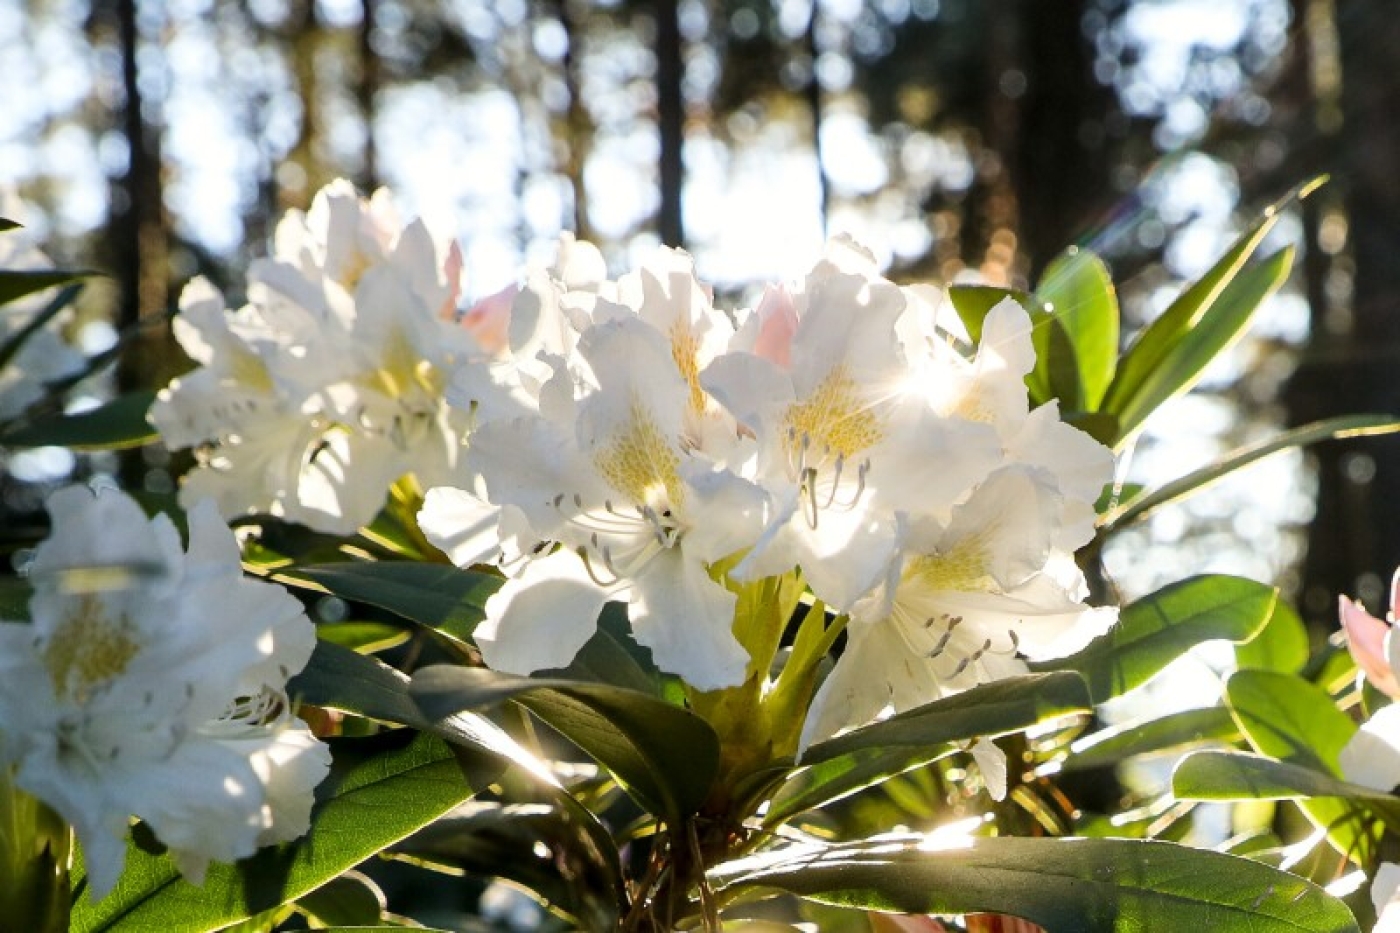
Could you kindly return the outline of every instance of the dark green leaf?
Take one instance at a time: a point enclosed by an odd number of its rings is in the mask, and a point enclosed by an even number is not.
[[[66,284],[96,274],[87,271],[44,270],[0,270],[0,305],[4,305],[30,295],[57,286]]]
[[[146,420],[146,413],[155,397],[154,391],[142,390],[119,397],[96,408],[74,414],[56,414],[18,423],[0,434],[0,446],[17,447],[62,446],[83,451],[126,449],[150,443],[158,439],[158,434]]]
[[[600,857],[592,851],[591,838],[577,826],[566,811],[531,803],[470,802],[407,840],[395,850],[438,866],[448,866],[476,877],[502,877],[535,893],[574,928],[586,930],[608,930],[616,928],[620,906],[611,893],[617,878],[616,855]]]
[[[1052,375],[1052,384],[1066,407],[1093,411],[1097,408],[1113,378],[1117,365],[1120,320],[1116,294],[1108,269],[1096,255],[1089,251],[1072,247],[1047,266],[1036,290],[1035,299],[1053,314],[1068,342],[1075,365],[1073,395],[1068,395],[1069,387],[1059,385]]]
[[[341,740],[336,747],[336,767],[319,789],[310,833],[297,842],[266,850],[235,865],[212,864],[202,888],[183,881],[168,855],[155,856],[129,845],[125,871],[116,889],[96,905],[86,896],[77,897],[72,918],[73,933],[104,931],[211,931],[301,897],[439,817],[473,795],[450,748],[435,737],[421,735],[408,744],[390,748],[381,736],[372,742]],[[75,867],[75,882],[83,878],[81,864]]]
[[[296,901],[298,908],[324,926],[352,927],[356,925],[374,925],[380,921],[387,903],[383,893],[371,879],[357,871],[349,871]]]
[[[1173,794],[1181,800],[1296,800],[1310,798],[1334,798],[1368,808],[1393,829],[1400,829],[1400,797],[1345,781],[1303,765],[1248,754],[1217,751],[1199,751],[1186,756],[1177,766],[1172,779]]]
[[[1135,933],[1146,930],[1199,930],[1214,933],[1359,933],[1348,908],[1307,880],[1244,858],[1157,841],[999,837],[959,840],[943,844],[937,839],[902,842],[878,840],[832,846],[745,870],[743,865],[722,866],[715,876],[729,888],[777,889],[827,903],[907,914],[993,912],[1025,918],[1057,933]]]
[[[1090,709],[1083,681],[1075,674],[1062,673],[1011,678],[982,685],[811,747],[803,758],[803,769],[780,788],[773,798],[764,823],[771,826],[954,752],[960,742],[1018,731],[1052,718]]]
[[[1240,643],[1256,636],[1272,615],[1278,590],[1243,578],[1224,575],[1202,575],[1172,584],[1122,609],[1117,626],[1071,657],[1031,665],[1034,670],[1070,670],[1080,672],[1088,682],[1094,703],[1101,703],[1144,684],[1188,649],[1206,640],[1221,639]]]
[[[1134,756],[1162,752],[1205,743],[1233,742],[1240,738],[1240,732],[1228,709],[1222,706],[1188,710],[1164,716],[1130,721],[1077,740],[1070,746],[1069,756],[1062,762],[1060,770],[1067,772],[1114,765]]]
[[[461,641],[466,641],[483,616],[485,601],[501,586],[502,578],[446,565],[396,561],[326,564],[298,568],[279,577],[293,584],[309,581],[326,591],[347,600],[359,601],[385,609]]]
[[[21,228],[22,225],[12,220],[6,218],[0,217],[0,232]]]
[[[1306,627],[1296,611],[1285,601],[1279,599],[1269,622],[1257,637],[1235,648],[1236,666],[1241,669],[1264,669],[1292,673],[1301,671],[1310,658],[1310,644]]]
[[[677,826],[681,818],[695,811],[706,798],[719,764],[719,741],[708,725],[696,715],[644,693],[598,684],[555,679],[528,679],[482,669],[437,665],[418,671],[412,679],[411,696],[430,720],[508,700],[519,702],[606,767],[644,808]]]
[[[1258,307],[1286,280],[1292,265],[1294,248],[1286,247],[1257,264],[1235,271],[1197,316],[1193,316],[1183,330],[1173,334],[1170,344],[1164,347],[1149,369],[1136,374],[1136,382],[1131,392],[1114,393],[1115,382],[1104,402],[1105,408],[1117,416],[1122,440],[1132,435],[1152,412],[1169,399],[1186,391],[1199,379],[1210,363],[1241,336]],[[1131,353],[1121,364],[1127,369],[1132,359]]]
[[[24,621],[29,619],[29,600],[33,592],[26,580],[17,577],[0,576],[0,621]]]
[[[81,291],[82,285],[69,285],[50,301],[46,307],[35,313],[7,340],[0,347],[0,369],[4,368],[18,353],[28,339],[71,304]]]
[[[1157,508],[1200,490],[1233,472],[1280,451],[1332,439],[1385,435],[1400,431],[1400,422],[1394,415],[1360,414],[1321,420],[1283,433],[1268,440],[1244,447],[1211,464],[1180,477],[1148,493],[1130,495],[1119,505],[1104,515],[1100,523],[1100,535],[1145,517]]]

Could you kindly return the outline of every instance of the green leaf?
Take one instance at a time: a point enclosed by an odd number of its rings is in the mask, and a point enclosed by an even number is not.
[[[764,825],[773,825],[956,751],[960,742],[1019,731],[1050,719],[1091,709],[1083,680],[1071,672],[1017,677],[984,684],[810,747],[802,759],[803,769],[781,787],[772,800]]]
[[[1075,838],[973,838],[942,843],[935,837],[917,841],[876,840],[837,845],[813,853],[812,846],[746,870],[745,863],[721,867],[714,876],[728,888],[776,889],[830,904],[907,914],[993,912],[1025,918],[1050,930],[1080,933],[1134,933],[1145,930],[1207,930],[1213,933],[1360,933],[1348,908],[1309,881],[1248,859],[1159,841]]]
[[[1119,419],[1120,441],[1132,435],[1152,412],[1168,400],[1186,391],[1197,382],[1211,362],[1240,337],[1257,309],[1288,278],[1295,250],[1290,246],[1278,251],[1259,263],[1237,272],[1213,298],[1200,316],[1194,317],[1183,331],[1175,335],[1149,370],[1141,373],[1131,393],[1115,395],[1111,389],[1103,405]],[[1131,356],[1124,358],[1123,366],[1128,367]]]
[[[1213,463],[1178,478],[1150,492],[1133,496],[1103,516],[1100,522],[1100,536],[1144,517],[1156,509],[1200,490],[1235,471],[1283,450],[1333,439],[1378,436],[1400,431],[1400,421],[1392,414],[1360,414],[1320,420],[1283,433],[1270,439],[1241,448]]]
[[[0,576],[0,620],[11,621],[29,620],[29,601],[34,592],[26,580],[18,577]]]
[[[1237,722],[1256,752],[1340,778],[1338,755],[1358,728],[1347,715],[1336,707],[1327,692],[1300,677],[1286,673],[1263,670],[1240,670],[1232,674],[1226,684],[1226,697]],[[1329,841],[1342,854],[1364,851],[1368,843],[1368,829],[1356,823],[1349,805],[1333,798],[1299,800],[1299,806],[1314,824],[1327,830]]]
[[[1293,674],[1263,670],[1239,670],[1230,675],[1226,685],[1226,696],[1233,714],[1251,744],[1262,754],[1306,765],[1340,777],[1338,760],[1341,750],[1358,729],[1350,717],[1336,707],[1331,697],[1321,688]]]
[[[43,270],[0,270],[0,305],[4,305],[44,290],[69,283],[96,274],[87,271]]]
[[[128,846],[125,872],[114,891],[95,905],[87,896],[76,897],[71,928],[75,933],[160,930],[199,931],[215,930],[303,896],[451,810],[475,793],[465,780],[451,748],[433,736],[419,736],[405,745],[399,736],[337,741],[332,775],[318,789],[310,833],[298,841],[261,852],[234,865],[212,864],[202,888],[183,881],[168,855],[153,855],[133,845]],[[85,877],[80,864],[74,869],[75,882]]]
[[[1113,765],[1135,756],[1178,750],[1184,747],[1213,742],[1217,743],[1234,742],[1240,738],[1240,732],[1228,709],[1222,706],[1187,710],[1160,717],[1133,720],[1079,739],[1071,744],[1068,757],[1061,763],[1059,771],[1070,772]]]
[[[1264,669],[1292,673],[1299,673],[1310,659],[1310,643],[1306,627],[1296,611],[1285,601],[1279,600],[1269,621],[1257,637],[1235,648],[1236,666],[1241,669]]]
[[[30,317],[10,338],[0,345],[0,369],[4,368],[18,353],[28,339],[41,329],[73,302],[83,286],[74,284],[65,288],[49,302],[47,306]]]
[[[1053,315],[1067,341],[1074,365],[1071,369],[1073,385],[1062,385],[1054,379],[1057,368],[1051,367],[1052,386],[1066,408],[1096,411],[1113,378],[1117,366],[1120,317],[1116,294],[1109,271],[1100,258],[1090,251],[1071,246],[1047,267],[1036,289],[1036,301]],[[1057,350],[1052,342],[1051,353]]]
[[[398,561],[350,562],[302,567],[279,575],[278,579],[294,585],[314,584],[317,588],[347,600],[362,602],[382,608],[447,635],[464,643],[484,615],[485,602],[502,584],[500,577],[445,565]]]
[[[948,296],[973,342],[980,343],[983,323],[988,313],[998,304],[1007,298],[1012,298],[1028,310],[1037,307],[1035,299],[1024,291],[981,285],[953,285],[948,290]]]
[[[1295,800],[1311,798],[1332,798],[1366,807],[1393,829],[1400,828],[1400,797],[1346,781],[1303,765],[1249,754],[1218,751],[1199,751],[1183,757],[1172,777],[1173,794],[1179,799],[1200,800]]]
[[[408,694],[408,677],[377,660],[327,641],[318,641],[306,667],[288,682],[287,695],[295,701],[347,712],[391,723],[429,729],[432,725],[421,713]]]
[[[441,866],[447,866],[477,877],[501,877],[533,892],[574,928],[584,930],[611,930],[617,927],[620,905],[609,892],[619,883],[615,855],[599,857],[592,849],[591,840],[564,811],[531,803],[497,803],[480,801],[468,804],[405,841],[396,851]]]
[[[0,232],[4,232],[15,229],[19,229],[23,226],[17,222],[6,218],[0,217]]]
[[[1220,315],[1216,310],[1225,292],[1277,223],[1283,209],[1296,198],[1307,197],[1324,179],[1316,179],[1297,188],[1267,208],[1260,217],[1210,270],[1190,286],[1155,320],[1144,329],[1120,360],[1117,372],[1103,400],[1102,410],[1122,414],[1130,406],[1146,413],[1157,406],[1145,404],[1144,387],[1149,380],[1173,381],[1183,377],[1169,371],[1168,359],[1208,315]],[[1126,418],[1119,418],[1123,425],[1120,436],[1127,437],[1135,425],[1129,425]]]
[[[380,622],[355,621],[321,623],[317,625],[318,638],[352,650],[370,653],[385,650],[403,643],[409,638],[409,632],[399,626]]]
[[[369,877],[357,871],[348,871],[296,901],[298,909],[314,919],[322,926],[338,926],[373,925],[379,922],[387,905],[383,892]]]
[[[73,414],[56,414],[20,422],[0,433],[0,446],[17,447],[61,446],[83,451],[114,450],[141,446],[158,440],[158,434],[146,420],[146,413],[155,397],[154,391],[144,390],[121,396],[96,408]]]
[[[1032,664],[1032,670],[1073,670],[1086,678],[1095,705],[1143,685],[1190,648],[1206,640],[1248,641],[1259,633],[1273,613],[1278,590],[1243,578],[1224,575],[1201,575],[1172,584],[1124,608],[1115,627],[1071,657]]]
[[[430,719],[510,700],[520,703],[607,768],[642,807],[674,825],[697,809],[707,796],[719,764],[719,741],[706,722],[690,712],[644,693],[600,684],[565,680],[523,678],[483,669],[438,665],[419,670],[412,679],[411,697]]]

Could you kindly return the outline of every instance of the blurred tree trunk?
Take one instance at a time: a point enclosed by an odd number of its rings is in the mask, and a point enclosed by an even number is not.
[[[565,147],[564,171],[569,182],[572,195],[572,218],[573,230],[579,239],[590,240],[592,235],[587,208],[588,202],[584,174],[593,133],[592,119],[582,99],[582,78],[580,68],[580,29],[572,8],[571,0],[556,0],[556,14],[566,35],[567,45],[562,64],[563,77],[568,95],[563,131]]]
[[[985,62],[978,130],[983,151],[976,185],[964,223],[964,255],[992,280],[1023,285],[1034,280],[1049,261],[1089,230],[1095,218],[1116,200],[1104,126],[1115,105],[1113,91],[1094,78],[1090,41],[1082,31],[1088,0],[1067,0],[1052,4],[1028,0],[997,0],[982,7]]]
[[[140,31],[135,0],[94,4],[93,28],[115,33],[121,69],[124,100],[120,129],[128,147],[127,167],[112,185],[108,246],[112,270],[118,286],[118,329],[133,334],[132,343],[122,357],[117,370],[118,391],[125,392],[162,385],[171,375],[172,359],[170,332],[165,315],[170,305],[169,237],[163,202],[161,132],[152,115],[158,113],[161,101],[145,98],[138,69]]]
[[[1309,248],[1332,258],[1310,265],[1311,274],[1324,279],[1308,288],[1314,298],[1312,339],[1286,393],[1293,423],[1356,412],[1400,412],[1400,264],[1395,257],[1400,234],[1400,76],[1387,60],[1400,44],[1400,24],[1391,5],[1380,0],[1352,0],[1334,7],[1332,0],[1295,0],[1295,8],[1310,34],[1312,53],[1325,55],[1333,43],[1341,72],[1337,88],[1316,87],[1319,128],[1329,130],[1328,94],[1334,89],[1340,100],[1340,124],[1332,138],[1329,167],[1343,210],[1322,208]],[[1360,596],[1375,610],[1385,609],[1384,583],[1400,561],[1400,439],[1392,436],[1328,444],[1315,451],[1319,484],[1316,513],[1309,534],[1300,599],[1305,614],[1317,628],[1335,629],[1335,602],[1339,592]],[[1329,70],[1314,62],[1313,75],[1325,81]],[[1314,33],[1334,29],[1335,44]]]
[[[379,58],[374,46],[376,0],[361,0],[360,5],[361,18],[357,34],[358,68],[355,90],[356,101],[364,128],[365,137],[362,152],[362,163],[358,180],[360,188],[366,192],[373,192],[380,184],[377,153],[374,134],[375,102],[381,81],[381,70]]]
[[[807,26],[804,36],[805,52],[809,60],[809,73],[804,91],[812,125],[813,152],[817,175],[819,198],[819,216],[824,239],[829,231],[830,185],[825,164],[821,136],[824,119],[824,107],[823,90],[816,65],[819,57],[818,36],[821,14],[821,0],[812,0]]]
[[[683,157],[683,142],[685,115],[683,92],[684,57],[679,21],[678,0],[655,0],[657,117],[660,143],[659,162],[660,205],[657,218],[658,234],[665,245],[679,247],[684,245],[682,202],[684,176]]]

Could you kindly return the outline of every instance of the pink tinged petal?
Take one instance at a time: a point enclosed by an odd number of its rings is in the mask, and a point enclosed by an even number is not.
[[[703,565],[673,548],[658,555],[633,583],[629,614],[637,642],[651,649],[656,665],[665,672],[674,673],[699,690],[712,690],[741,685],[745,680],[749,657],[732,633],[736,596],[710,578]]]
[[[1339,597],[1339,618],[1347,637],[1348,648],[1357,665],[1377,689],[1392,697],[1400,697],[1400,685],[1392,669],[1392,661],[1388,657],[1388,652],[1396,649],[1395,640],[1390,638],[1391,628],[1389,624],[1370,615],[1357,603],[1343,595]]]
[[[610,593],[589,577],[581,558],[570,552],[562,551],[529,562],[520,577],[507,580],[503,587],[486,602],[486,619],[475,629],[474,638],[489,668],[525,676],[539,670],[566,667],[595,631],[597,618]]]
[[[752,351],[758,356],[770,361],[783,369],[789,369],[792,342],[798,326],[798,316],[792,295],[783,285],[767,287],[756,310],[760,328]]]
[[[501,355],[509,348],[509,331],[512,308],[520,291],[519,286],[513,284],[502,290],[479,300],[462,316],[459,323],[476,341],[481,348],[491,355]]]
[[[461,297],[464,262],[460,244],[454,240],[449,246],[443,264],[443,272],[448,290],[447,295],[438,311],[438,318],[450,321],[456,317],[456,303]]]
[[[1400,785],[1400,705],[1390,705],[1378,711],[1360,727],[1340,752],[1338,761],[1344,777],[1350,781],[1372,789],[1388,793]]]

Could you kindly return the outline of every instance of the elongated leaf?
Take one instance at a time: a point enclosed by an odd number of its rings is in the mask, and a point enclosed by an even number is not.
[[[1016,731],[1049,719],[1091,709],[1084,681],[1073,673],[1052,673],[1003,679],[939,700],[811,746],[802,757],[803,763],[816,764],[853,751],[934,744]]]
[[[1099,257],[1087,250],[1072,247],[1049,264],[1036,289],[1036,299],[1046,307],[1060,327],[1072,351],[1074,383],[1072,387],[1059,384],[1054,377],[1057,370],[1051,369],[1052,388],[1068,409],[1096,410],[1113,378],[1117,366],[1120,318],[1116,294],[1108,269]]]
[[[86,895],[76,898],[71,929],[77,933],[104,931],[212,931],[305,895],[445,813],[473,795],[450,748],[435,737],[420,736],[402,747],[387,747],[381,738],[371,742],[342,740],[336,747],[336,768],[319,790],[310,834],[295,843],[265,851],[234,866],[212,865],[202,888],[183,881],[168,855],[155,856],[132,845],[128,847],[126,869],[116,889],[95,905]],[[75,869],[75,882],[84,878],[81,864]]]
[[[1309,881],[1248,859],[1158,841],[1000,837],[967,839],[955,842],[874,840],[809,851],[744,871],[745,865],[722,866],[715,879],[729,888],[777,889],[826,903],[909,914],[995,912],[1025,918],[1057,933],[1134,933],[1145,930],[1198,930],[1216,933],[1358,933],[1358,926],[1346,906]]]
[[[771,802],[764,825],[773,825],[956,751],[958,743],[984,736],[996,736],[1018,731],[1056,717],[1090,709],[1084,682],[1075,674],[1062,673],[1012,678],[983,685],[809,748],[802,762],[804,768],[780,788]]]
[[[1295,199],[1305,197],[1322,182],[1318,179],[1299,187],[1265,210],[1260,219],[1242,234],[1222,258],[1205,274],[1185,290],[1158,318],[1145,328],[1119,362],[1117,372],[1105,396],[1102,409],[1121,414],[1130,399],[1139,394],[1145,381],[1161,368],[1164,361],[1184,336],[1190,332],[1215,305],[1226,288],[1257,250],[1279,219],[1282,209]]]
[[[1278,251],[1259,263],[1239,271],[1224,287],[1201,316],[1193,321],[1188,329],[1178,335],[1150,370],[1142,374],[1139,382],[1130,394],[1116,398],[1110,410],[1118,418],[1121,440],[1131,436],[1142,424],[1149,414],[1169,399],[1183,393],[1196,383],[1212,361],[1241,336],[1258,307],[1286,280],[1292,265],[1294,250],[1291,246]]]
[[[4,305],[30,295],[57,286],[66,284],[96,274],[87,271],[46,270],[0,270],[0,305]]]
[[[350,871],[335,878],[297,901],[297,907],[324,926],[373,926],[382,920],[386,902],[383,892],[368,876],[356,871]]]
[[[277,578],[293,585],[311,583],[323,590],[345,599],[367,603],[393,612],[405,618],[446,634],[459,641],[465,641],[483,617],[485,602],[502,585],[499,577],[444,565],[397,561],[326,564],[298,568]]]
[[[41,329],[73,302],[83,286],[74,284],[66,287],[48,303],[46,307],[35,313],[7,340],[0,347],[0,369],[4,368],[18,353],[28,339]]]
[[[5,232],[11,230],[20,228],[22,225],[17,222],[6,218],[0,217],[0,232]]]
[[[122,396],[93,409],[74,414],[57,414],[19,423],[0,434],[0,445],[14,447],[62,446],[83,451],[112,450],[136,447],[155,441],[159,436],[146,420],[146,413],[155,397],[154,391],[144,390]]]
[[[1228,709],[1222,706],[1188,710],[1156,718],[1133,720],[1077,740],[1070,747],[1069,756],[1061,763],[1060,770],[1068,772],[1117,764],[1131,757],[1180,749],[1187,746],[1209,743],[1233,742],[1240,738],[1240,732]]]
[[[1184,757],[1173,772],[1172,783],[1174,795],[1181,799],[1208,800],[1296,800],[1310,798],[1335,798],[1367,808],[1392,828],[1400,828],[1400,798],[1343,780],[1300,764],[1285,762],[1250,754],[1215,751],[1199,751]]]
[[[430,719],[507,700],[519,702],[606,767],[643,807],[676,825],[682,817],[694,812],[707,796],[719,764],[719,741],[708,725],[694,714],[647,694],[601,684],[554,679],[522,678],[482,669],[437,665],[416,672],[411,687],[412,698]]]
[[[1156,489],[1133,497],[1102,517],[1100,521],[1100,534],[1104,534],[1147,516],[1156,509],[1205,488],[1237,470],[1286,449],[1305,446],[1327,440],[1382,435],[1400,431],[1400,422],[1394,415],[1378,414],[1360,414],[1320,420],[1285,432],[1268,440],[1244,447],[1211,464],[1187,474]]]
[[[1268,670],[1240,670],[1232,674],[1226,684],[1226,697],[1236,721],[1257,752],[1336,777],[1341,777],[1337,756],[1358,727],[1336,706],[1325,691],[1300,677]],[[1368,830],[1354,818],[1353,808],[1343,801],[1327,798],[1299,800],[1299,806],[1314,824],[1327,830],[1329,841],[1341,854],[1363,852],[1368,843]]]
[[[585,930],[611,930],[617,926],[619,904],[610,893],[617,879],[616,859],[598,858],[590,849],[590,839],[560,810],[531,803],[504,804],[473,801],[406,840],[396,851],[480,877],[502,877],[538,894],[557,913],[563,914],[573,928]]]
[[[1243,578],[1225,575],[1202,575],[1172,584],[1122,609],[1117,626],[1071,657],[1031,665],[1034,670],[1075,670],[1086,678],[1094,703],[1101,703],[1144,684],[1184,652],[1203,641],[1217,638],[1241,643],[1255,637],[1272,616],[1278,590]]]

